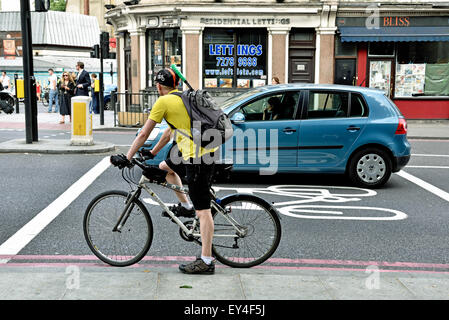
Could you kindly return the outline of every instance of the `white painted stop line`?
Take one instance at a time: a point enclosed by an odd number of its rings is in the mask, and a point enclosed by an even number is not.
[[[107,156],[85,174],[54,201],[39,213],[31,220],[0,246],[0,256],[12,256],[17,254],[36,236],[50,223],[66,208],[103,173],[110,165],[110,158]],[[10,259],[0,259],[0,263],[7,263]]]
[[[432,193],[449,202],[449,193],[446,192],[442,190],[437,187],[432,185],[427,182],[408,173],[404,171],[400,171],[396,173],[396,174],[412,182],[426,190]]]

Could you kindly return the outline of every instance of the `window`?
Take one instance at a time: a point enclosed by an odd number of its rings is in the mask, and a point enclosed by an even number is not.
[[[363,99],[360,94],[355,93],[351,93],[351,101],[350,112],[349,117],[366,117],[368,114],[368,109],[365,104]]]
[[[241,111],[245,116],[245,121],[277,120],[291,120],[293,119],[300,95],[300,92],[295,91],[293,92],[288,92],[265,96],[242,107]]]
[[[148,69],[147,78],[147,83],[149,87],[154,86],[154,77],[159,70],[170,67],[171,64],[176,64],[179,69],[183,68],[181,59],[182,55],[182,34],[180,29],[149,29],[147,36],[147,53],[148,51],[147,60]]]
[[[342,42],[340,36],[336,36],[335,39],[335,56],[337,57],[339,56],[356,57],[357,53],[357,47],[356,43],[352,42]]]
[[[383,56],[390,57],[394,56],[395,52],[395,43],[393,42],[370,42],[369,45],[368,55],[371,56]]]
[[[348,117],[348,93],[344,92],[313,92],[313,91],[309,93],[309,99],[307,109],[309,119],[318,118],[331,118]]]
[[[203,40],[204,73],[203,75],[205,88],[249,88],[267,85],[267,71],[266,66],[267,56],[266,52],[267,48],[267,29],[207,29],[204,31]]]

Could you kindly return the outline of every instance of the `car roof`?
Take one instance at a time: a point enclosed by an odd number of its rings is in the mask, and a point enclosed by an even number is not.
[[[280,90],[291,89],[309,89],[332,90],[341,90],[357,92],[364,92],[377,93],[384,94],[384,91],[380,89],[372,88],[357,86],[344,85],[334,84],[323,84],[301,83],[293,83],[289,84],[268,85],[263,87],[258,87],[261,89],[266,89],[266,91]]]

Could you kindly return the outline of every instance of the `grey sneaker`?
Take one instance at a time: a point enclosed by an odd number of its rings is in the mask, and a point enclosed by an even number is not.
[[[213,261],[212,261],[210,265],[208,265],[200,258],[202,257],[196,257],[198,258],[194,261],[188,264],[183,264],[179,266],[180,271],[187,274],[214,274],[215,269],[215,265]]]

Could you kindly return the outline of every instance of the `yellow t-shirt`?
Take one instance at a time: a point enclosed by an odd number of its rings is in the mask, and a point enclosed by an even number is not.
[[[184,135],[191,137],[190,128],[191,130],[190,119],[181,97],[170,93],[179,91],[176,89],[169,92],[169,94],[159,97],[153,106],[148,118],[160,124],[163,119],[164,119],[172,126],[182,133],[175,133],[175,140],[183,156],[184,160],[188,160],[190,158],[196,158],[207,153],[213,152],[219,148],[211,149],[205,149],[201,147],[199,149],[198,156],[196,151],[197,147],[193,140]],[[172,132],[175,129],[171,128]]]

